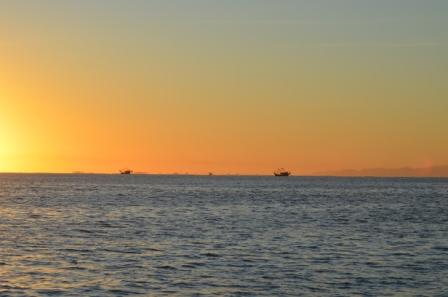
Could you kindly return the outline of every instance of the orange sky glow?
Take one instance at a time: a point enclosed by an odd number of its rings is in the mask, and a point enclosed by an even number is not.
[[[446,29],[447,19],[439,14],[441,4],[425,6],[414,1],[406,10],[383,0],[375,12],[366,2],[347,1],[349,7],[324,7],[304,1],[286,1],[273,7],[258,7],[256,1],[251,4],[195,2],[188,7],[180,2],[177,8],[158,1],[136,2],[134,6],[121,1],[83,3],[46,1],[28,5],[23,1],[5,1],[0,4],[0,172],[71,172],[75,171],[112,173],[126,166],[139,172],[170,173],[269,174],[278,167],[285,167],[297,174],[310,174],[320,171],[371,168],[425,167],[448,164],[448,116],[448,63]]]

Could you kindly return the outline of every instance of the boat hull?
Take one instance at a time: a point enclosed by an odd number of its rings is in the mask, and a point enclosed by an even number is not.
[[[287,177],[291,175],[291,173],[289,172],[283,172],[279,173],[274,173],[274,176],[279,177]]]

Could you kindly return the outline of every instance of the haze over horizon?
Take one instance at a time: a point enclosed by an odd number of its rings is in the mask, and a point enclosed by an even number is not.
[[[386,0],[370,1],[348,0],[283,1],[251,0],[236,1],[174,0],[127,1],[121,0],[64,1],[48,0],[0,0],[0,159],[0,172],[114,172],[123,167],[149,172],[268,174],[280,166],[301,174],[320,172],[341,172],[349,168],[361,172],[366,168],[429,168],[448,164],[448,139],[446,135],[448,103],[448,35],[447,0]]]

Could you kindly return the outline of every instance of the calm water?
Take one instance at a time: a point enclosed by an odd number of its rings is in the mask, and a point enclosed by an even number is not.
[[[0,175],[0,296],[119,296],[143,294],[153,296],[295,296],[304,295],[327,296],[448,296],[448,179],[403,179],[227,177],[68,175]]]

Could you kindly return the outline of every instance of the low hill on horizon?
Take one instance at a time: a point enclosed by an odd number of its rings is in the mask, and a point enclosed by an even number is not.
[[[438,165],[440,166],[435,166],[423,168],[404,167],[400,168],[369,168],[358,170],[353,170],[349,169],[345,170],[325,171],[316,173],[313,175],[322,176],[362,176],[395,177],[448,177],[448,165]]]

